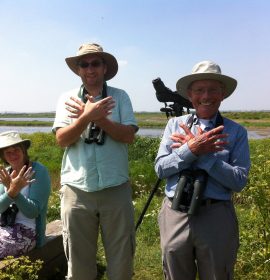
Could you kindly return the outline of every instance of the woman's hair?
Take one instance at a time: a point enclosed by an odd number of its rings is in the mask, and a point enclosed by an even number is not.
[[[28,165],[29,161],[29,157],[27,149],[24,143],[20,143],[12,146],[16,147],[20,147],[22,149],[24,156],[24,163]],[[8,165],[9,164],[6,160],[4,156],[4,152],[5,148],[1,149],[0,150],[0,157],[3,162]]]

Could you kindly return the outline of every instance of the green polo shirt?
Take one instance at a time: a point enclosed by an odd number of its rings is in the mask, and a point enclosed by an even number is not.
[[[127,144],[115,141],[110,136],[106,134],[105,142],[102,146],[95,143],[87,144],[84,141],[88,134],[87,128],[82,134],[76,143],[66,148],[62,159],[61,178],[61,185],[69,185],[88,192],[92,192],[119,185],[129,180],[128,171],[128,153]],[[115,105],[109,118],[114,121],[126,125],[132,125],[137,126],[130,99],[126,92],[123,90],[107,86],[107,95],[114,97]],[[56,111],[56,115],[53,127],[54,133],[57,128],[68,126],[75,120],[67,116],[70,114],[65,108],[65,101],[69,100],[70,96],[76,96],[81,99],[83,87],[64,94],[60,97]],[[99,100],[102,96],[98,96],[95,100]]]

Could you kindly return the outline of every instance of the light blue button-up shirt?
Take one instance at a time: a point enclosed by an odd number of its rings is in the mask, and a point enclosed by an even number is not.
[[[69,185],[90,192],[98,191],[110,187],[119,185],[129,180],[128,171],[128,155],[127,144],[121,143],[114,140],[107,134],[104,145],[97,145],[96,143],[86,144],[84,140],[89,136],[88,128],[82,134],[76,143],[66,148],[63,156],[61,172],[61,185]],[[129,96],[122,90],[107,86],[107,95],[112,97],[115,102],[115,106],[112,110],[112,114],[108,118],[116,122],[126,125],[132,125],[137,126]],[[83,87],[67,93],[61,96],[57,106],[56,115],[53,127],[53,132],[58,128],[68,126],[75,120],[67,116],[70,114],[65,108],[65,101],[69,100],[70,96],[81,98]],[[102,99],[99,95],[96,100]]]
[[[169,136],[176,132],[185,134],[182,128],[178,127],[180,123],[188,124],[187,123],[191,115],[184,115],[184,116],[173,118],[168,121],[159,149],[155,162],[155,169],[159,178],[166,178],[166,187],[165,192],[168,197],[173,197],[178,180],[179,172],[185,169],[204,169],[209,175],[205,192],[204,193],[205,198],[211,198],[225,200],[231,199],[232,192],[238,192],[242,190],[246,184],[250,167],[249,145],[248,144],[247,131],[240,125],[226,118],[223,118],[224,124],[224,128],[223,133],[228,134],[226,141],[228,142],[223,151],[196,156],[190,150],[187,143],[178,148],[169,148],[173,143]],[[196,135],[198,126],[200,126],[200,120],[194,118],[194,123],[190,130]]]

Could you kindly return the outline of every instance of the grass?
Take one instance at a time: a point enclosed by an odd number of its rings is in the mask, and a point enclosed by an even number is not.
[[[44,121],[36,121],[38,120],[30,121],[14,121],[0,120],[0,126],[34,126],[32,127],[39,126],[43,126],[41,127],[48,126],[48,127],[52,126],[53,123],[52,122]]]
[[[252,165],[248,184],[241,193],[234,195],[234,198],[239,220],[241,245],[239,250],[238,259],[235,269],[235,280],[267,280],[270,274],[270,152],[270,139],[265,139],[261,140],[249,140]],[[134,279],[139,280],[157,280],[162,279],[161,260],[157,219],[159,209],[163,198],[164,182],[162,182],[148,209],[142,223],[137,231],[137,245],[135,259],[135,272]],[[137,137],[135,143],[129,146],[130,170],[134,195],[134,204],[136,212],[136,222],[157,179],[154,170],[153,162],[158,148],[160,139]],[[31,158],[35,158],[43,163],[49,168],[52,178],[53,192],[50,198],[50,206],[48,212],[48,221],[59,218],[60,206],[60,202],[58,193],[59,187],[59,170],[61,163],[61,159],[63,150],[57,147],[53,134],[38,133],[26,136],[32,140],[33,144],[30,150],[31,154]],[[100,244],[98,259],[98,265],[100,273],[100,279],[106,279],[104,272],[106,267],[102,245]]]
[[[239,220],[241,245],[239,250],[238,259],[235,269],[235,280],[264,280],[269,279],[270,271],[270,152],[270,139],[265,139],[261,140],[249,140],[252,165],[248,184],[241,193],[234,195],[234,198]],[[161,265],[161,258],[159,241],[159,234],[157,222],[158,213],[163,197],[164,183],[163,181],[158,190],[151,203],[142,223],[138,229],[136,235],[137,245],[135,259],[135,274],[133,279],[138,280],[156,280],[163,279]],[[137,137],[135,143],[129,146],[130,172],[134,194],[134,203],[137,220],[145,204],[153,186],[157,179],[154,171],[153,164],[154,160],[159,144],[160,139]],[[63,150],[56,145],[54,135],[50,133],[36,133],[29,135],[23,135],[23,138],[28,138],[32,140],[32,148],[29,150],[31,159],[38,160],[47,166],[50,172],[52,181],[53,192],[50,198],[48,213],[48,221],[54,220],[59,218],[60,208],[60,201],[58,192],[60,184],[59,179],[59,172]],[[99,279],[107,279],[104,274],[106,267],[103,249],[100,242],[98,257],[98,265],[100,274]]]
[[[159,231],[157,221],[157,217],[158,213],[163,197],[159,196],[154,196],[141,224],[138,228],[136,234],[136,239],[137,245],[135,257],[135,261],[134,270],[135,272],[134,279],[139,280],[155,279],[156,280],[163,279],[162,274],[161,258],[160,243]],[[135,206],[137,211],[136,212],[137,221],[140,214],[148,198],[148,195],[145,195],[136,200]]]

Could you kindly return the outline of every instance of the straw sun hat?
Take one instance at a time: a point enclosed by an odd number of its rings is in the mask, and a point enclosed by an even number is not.
[[[26,149],[30,148],[31,142],[29,139],[22,139],[18,133],[19,132],[13,131],[8,131],[0,134],[0,150],[11,146],[16,145],[21,143],[25,145]]]
[[[65,60],[70,69],[76,74],[78,75],[78,64],[81,58],[88,55],[92,54],[101,57],[104,61],[107,67],[107,70],[104,76],[105,81],[109,80],[115,76],[118,70],[118,64],[116,58],[112,55],[108,53],[103,51],[103,49],[100,45],[93,43],[88,43],[80,46],[76,56],[71,57],[67,57]]]
[[[224,99],[231,95],[234,91],[237,85],[237,81],[235,79],[228,76],[222,74],[220,66],[215,63],[211,61],[203,61],[198,63],[193,67],[191,74],[183,77],[178,80],[176,85],[177,91],[180,95],[187,99],[188,99],[188,88],[192,82],[200,80],[215,80],[219,81],[223,83],[225,87],[225,95]]]

